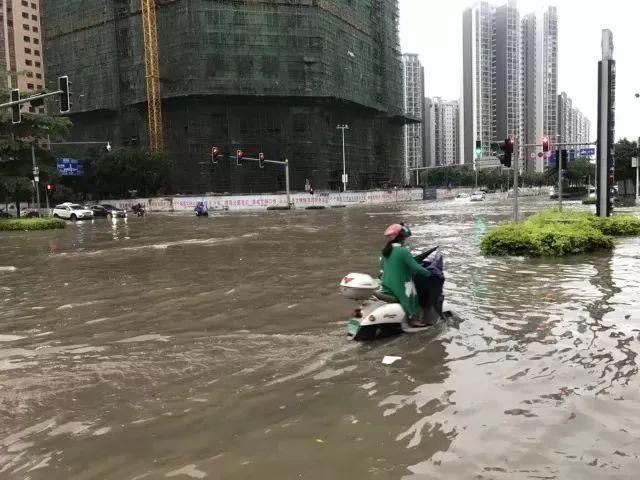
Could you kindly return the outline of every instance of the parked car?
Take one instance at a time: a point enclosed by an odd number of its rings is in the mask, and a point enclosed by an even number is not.
[[[476,191],[471,195],[470,199],[472,202],[475,201],[484,201],[485,199],[485,193],[481,191]]]
[[[93,213],[90,209],[83,207],[80,205],[68,202],[56,206],[53,211],[53,216],[56,218],[60,218],[67,219],[71,221],[93,219]]]
[[[109,204],[97,204],[89,208],[93,211],[94,218],[95,217],[120,218],[126,218],[126,210],[122,209]]]

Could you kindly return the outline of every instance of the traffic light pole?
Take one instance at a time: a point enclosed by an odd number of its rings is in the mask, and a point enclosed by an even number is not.
[[[514,165],[514,185],[513,183],[514,199],[513,211],[514,217],[514,222],[518,223],[519,219],[519,203],[518,199],[519,179],[519,166]],[[519,158],[518,160],[519,164]]]
[[[291,209],[292,205],[291,201],[290,186],[290,179],[289,162],[287,158],[283,161],[275,160],[261,159],[242,156],[242,161],[254,161],[260,163],[269,164],[284,165],[285,169],[286,199],[287,197],[287,208]]]
[[[563,208],[562,201],[562,197],[563,193],[562,188],[563,184],[562,180],[563,180],[562,158],[562,154],[560,151],[556,151],[559,153],[559,158],[556,159],[557,162],[559,162],[558,167],[558,204],[559,210],[561,213]]]
[[[0,104],[0,108],[9,108],[13,106],[31,102],[50,97],[59,95],[63,93],[62,89],[57,91],[51,92],[43,94],[36,95],[13,101]]]

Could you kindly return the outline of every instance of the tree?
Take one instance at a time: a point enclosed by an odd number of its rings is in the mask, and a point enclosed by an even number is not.
[[[592,182],[595,181],[596,170],[595,165],[591,165],[589,158],[581,157],[569,162],[566,168],[565,179],[572,186],[582,186],[586,185],[590,177]]]
[[[12,200],[16,202],[19,216],[19,202],[27,198],[33,192],[32,177],[32,162],[31,149],[34,145],[40,169],[40,176],[42,184],[57,178],[57,173],[55,169],[55,162],[49,151],[44,148],[47,139],[56,140],[61,138],[67,133],[71,124],[69,120],[63,117],[56,117],[44,114],[22,113],[22,123],[12,125],[11,118],[11,109],[0,110],[0,201],[6,202]],[[25,96],[32,95],[34,92],[25,92]],[[10,96],[6,92],[5,99]]]
[[[103,151],[94,153],[93,157],[87,162],[85,183],[90,191],[102,198],[117,197],[126,197],[130,191],[135,190],[141,196],[148,196],[172,192],[171,164],[164,154],[153,154],[145,151],[129,148],[122,148],[109,153]]]

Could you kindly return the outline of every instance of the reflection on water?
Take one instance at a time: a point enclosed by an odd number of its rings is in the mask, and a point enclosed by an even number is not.
[[[640,452],[640,398],[636,356],[639,350],[640,239],[622,239],[614,252],[555,260],[482,257],[478,246],[487,228],[508,217],[508,205],[445,202],[331,211],[224,215],[203,219],[170,215],[76,223],[63,231],[4,235],[0,259],[0,479],[287,478],[323,479],[336,478],[426,479],[447,478],[521,479],[536,478],[635,478]],[[338,279],[348,271],[375,272],[384,226],[399,219],[412,223],[416,248],[440,245],[445,254],[447,298],[464,321],[427,334],[407,335],[372,344],[354,344],[345,338],[344,322],[353,306],[337,294]],[[390,367],[380,364],[385,354],[402,358]],[[540,201],[525,200],[525,212],[542,208]]]

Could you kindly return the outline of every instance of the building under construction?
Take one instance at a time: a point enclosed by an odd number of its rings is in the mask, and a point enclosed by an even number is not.
[[[342,178],[342,134],[337,125],[349,124],[345,137],[348,189],[364,189],[401,183],[403,154],[402,73],[399,47],[398,0],[156,0],[157,31],[164,151],[174,161],[176,182],[180,192],[216,191],[257,192],[284,189],[284,171],[273,164],[261,169],[251,162],[237,168],[235,160],[236,149],[241,149],[251,158],[263,151],[268,159],[290,160],[292,190],[302,190],[307,179],[317,189],[340,189]],[[147,95],[141,0],[42,0],[46,75],[49,80],[68,74],[73,85],[72,140],[110,140],[116,145],[148,146]],[[227,157],[216,165],[210,163],[212,145],[217,145]]]

